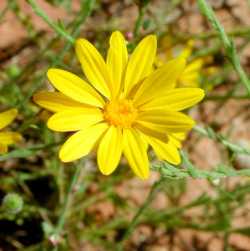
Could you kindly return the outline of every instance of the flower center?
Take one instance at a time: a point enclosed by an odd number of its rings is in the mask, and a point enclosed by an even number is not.
[[[131,100],[125,99],[119,99],[121,100],[116,100],[108,102],[106,105],[104,109],[104,118],[110,125],[119,126],[126,128],[131,127],[132,123],[135,121],[137,114],[137,110],[133,105]]]

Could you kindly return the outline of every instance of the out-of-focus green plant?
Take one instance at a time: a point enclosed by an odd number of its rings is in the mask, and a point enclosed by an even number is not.
[[[9,193],[3,198],[1,208],[2,212],[6,214],[18,214],[23,208],[23,200],[21,196],[15,193]]]
[[[75,234],[74,239],[90,242],[97,246],[107,250],[126,250],[127,245],[139,224],[147,224],[154,229],[159,227],[170,236],[179,229],[190,229],[220,234],[223,238],[225,250],[229,250],[229,238],[231,234],[238,233],[249,236],[249,227],[242,228],[233,226],[232,222],[238,216],[237,209],[243,209],[248,200],[250,189],[248,177],[250,173],[248,169],[235,170],[232,160],[238,154],[250,155],[250,150],[234,143],[226,135],[219,133],[210,125],[196,127],[193,133],[198,138],[205,137],[219,144],[222,151],[228,152],[229,158],[207,171],[192,163],[187,151],[182,153],[182,164],[174,166],[164,162],[153,163],[151,168],[158,172],[159,178],[151,185],[150,190],[145,196],[145,201],[139,206],[126,200],[116,192],[115,186],[131,176],[122,167],[114,176],[106,178],[100,177],[93,169],[92,159],[85,165],[82,161],[74,166],[63,167],[56,157],[56,149],[63,141],[62,137],[50,133],[44,125],[44,119],[49,114],[40,114],[37,107],[30,103],[30,98],[39,87],[44,84],[47,66],[64,66],[71,58],[70,51],[86,20],[94,8],[95,1],[87,0],[81,1],[81,11],[73,13],[70,1],[52,1],[55,6],[60,3],[60,7],[66,7],[69,12],[74,15],[72,20],[67,23],[52,21],[46,13],[39,5],[37,1],[28,0],[34,11],[39,16],[55,31],[57,35],[48,39],[34,31],[28,16],[22,14],[17,5],[17,1],[9,1],[6,7],[0,14],[1,21],[8,9],[12,10],[27,29],[29,36],[40,50],[34,56],[27,65],[23,66],[12,62],[6,69],[1,80],[1,102],[7,106],[18,106],[21,112],[19,122],[13,126],[18,126],[18,131],[23,133],[28,142],[21,148],[15,148],[8,153],[0,156],[0,160],[3,167],[1,181],[1,189],[7,193],[2,202],[0,213],[1,219],[6,219],[19,226],[24,225],[30,220],[44,232],[33,231],[41,238],[28,248],[20,242],[14,231],[12,236],[5,237],[11,246],[23,251],[48,250],[69,250],[71,246],[71,234]],[[248,77],[239,63],[239,57],[231,38],[238,36],[246,40],[249,33],[249,27],[235,28],[226,33],[205,1],[199,1],[202,12],[207,16],[216,30],[197,34],[176,34],[176,40],[185,41],[190,39],[209,40],[213,41],[210,46],[206,48],[202,47],[194,53],[193,58],[210,55],[223,56],[221,49],[221,40],[225,48],[225,53],[249,92],[249,82]],[[162,26],[154,16],[151,8],[154,3],[150,1],[137,1],[138,15],[128,47],[133,47],[141,37],[141,31],[147,34],[151,22],[154,28],[168,29],[165,22]],[[186,189],[186,185],[190,179],[207,179],[213,191],[213,197],[205,193],[199,196],[191,198],[189,202],[180,205],[178,201]],[[116,212],[106,220],[98,219],[98,215],[87,209],[97,205],[103,201],[112,203]],[[206,101],[219,101],[221,105],[230,98],[238,99],[249,99],[249,94],[237,95],[229,91],[222,95],[208,94]],[[88,34],[98,44],[104,44],[101,38],[105,38],[109,30],[102,27],[96,27],[94,32],[90,26],[84,31],[84,35]],[[151,206],[158,193],[162,191],[166,199],[172,201],[171,206],[158,210]],[[212,79],[213,86],[225,82],[231,70],[230,63],[219,67],[220,72],[216,79]],[[187,218],[186,214],[192,208],[197,208],[206,213],[194,219]],[[241,181],[228,188],[227,177],[241,177]],[[33,188],[37,186],[43,195],[40,202],[40,194]],[[168,1],[177,6],[181,1]],[[100,9],[96,9],[95,15],[99,13]],[[5,166],[6,162],[12,167]]]

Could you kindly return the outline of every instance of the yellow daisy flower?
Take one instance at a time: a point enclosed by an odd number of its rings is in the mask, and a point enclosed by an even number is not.
[[[177,87],[199,87],[200,85],[199,83],[200,75],[204,62],[203,58],[199,58],[194,60],[193,60],[188,63],[183,71],[180,75],[177,81]],[[167,38],[167,42],[165,39],[163,42],[168,44],[165,47],[164,58],[158,56],[156,60],[156,66],[158,67],[162,65],[165,61],[170,60],[177,57],[182,57],[188,61],[192,53],[194,44],[193,40],[188,41],[184,49],[179,50],[171,45],[172,43]]]
[[[194,121],[186,115],[178,112],[199,102],[204,96],[204,91],[198,88],[174,89],[176,81],[185,67],[185,61],[182,57],[170,61],[158,69],[152,72],[152,67],[156,56],[157,42],[155,35],[149,35],[141,41],[129,57],[126,46],[126,42],[122,34],[116,30],[111,36],[106,62],[92,44],[85,39],[77,39],[75,47],[77,56],[87,79],[89,83],[70,72],[59,69],[49,69],[47,74],[51,83],[60,92],[48,92],[44,91],[37,93],[34,97],[34,101],[41,106],[55,113],[48,121],[47,125],[52,130],[61,132],[76,131],[73,135],[69,137],[60,150],[59,157],[63,162],[71,162],[89,154],[93,149],[97,147],[97,160],[100,171],[106,175],[111,174],[116,168],[123,154],[136,175],[143,179],[149,177],[149,162],[147,154],[148,144],[152,147],[158,157],[171,163],[176,164],[180,163],[180,157],[178,152],[180,137],[194,126]]]
[[[8,146],[19,142],[22,138],[22,137],[19,133],[15,132],[5,131],[0,131],[0,153],[2,154],[7,152],[8,150]],[[4,129],[6,127],[16,118],[17,114],[18,113],[16,109],[10,109],[6,111],[1,113],[0,114],[0,130]]]

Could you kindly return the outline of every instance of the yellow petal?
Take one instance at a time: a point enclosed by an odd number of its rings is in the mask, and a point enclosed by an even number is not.
[[[179,55],[179,57],[184,57],[182,58],[188,59],[191,55],[193,50],[194,42],[195,41],[189,40],[186,46],[181,52]]]
[[[182,133],[174,133],[170,135],[180,141],[182,141],[186,139],[187,133],[185,132],[186,133],[180,132]]]
[[[167,142],[168,138],[167,136],[166,129],[164,128],[159,127],[159,126],[152,123],[150,123],[143,121],[136,121],[136,124],[135,122],[134,127],[140,131],[144,134],[149,136],[154,137],[164,142]]]
[[[21,141],[22,140],[22,136],[18,133],[14,132],[9,132],[5,131],[7,132],[0,132],[0,140],[1,144],[5,145],[9,145],[17,143]]]
[[[10,109],[4,112],[0,113],[0,129],[2,129],[10,124],[16,117],[18,112],[17,109]]]
[[[171,90],[170,90],[162,95],[149,101],[141,106],[140,107],[141,111],[146,111],[158,109],[163,109],[161,110],[167,109],[173,111],[180,111],[188,108],[194,105],[203,99],[205,95],[204,90],[203,90],[199,88],[176,88]]]
[[[168,62],[163,66],[156,70],[148,76],[139,88],[134,97],[134,104],[138,106],[147,102],[154,98],[161,96],[166,92],[174,88],[177,80],[183,71],[185,67],[186,62],[185,60],[181,58],[177,58],[172,60]]]
[[[201,59],[197,59],[188,64],[182,74],[178,80],[177,88],[178,87],[198,87],[199,85],[200,72],[203,64],[203,60]]]
[[[186,133],[169,133],[168,135],[169,141],[178,148],[180,149],[182,146],[182,141],[185,140],[186,136]]]
[[[108,175],[112,173],[116,168],[120,160],[122,151],[122,132],[120,128],[117,128],[111,125],[101,140],[99,146],[97,154],[98,158],[98,165],[100,170],[104,175]]]
[[[126,42],[122,34],[118,31],[114,32],[113,32],[110,38],[110,47],[108,51],[107,58],[107,66],[109,70],[111,79],[111,91],[113,96],[117,96],[120,90],[128,59],[128,54],[126,44]]]
[[[168,132],[175,132],[173,133],[179,132],[183,132],[188,130],[192,128],[195,124],[193,120],[185,114],[178,112],[163,110],[154,110],[150,111],[146,111],[138,113],[137,122],[145,122],[153,125],[160,130]]]
[[[54,112],[58,112],[67,110],[71,110],[76,108],[80,108],[79,109],[90,107],[89,106],[78,102],[73,100],[74,99],[69,98],[65,95],[59,92],[54,92],[42,91],[37,93],[33,96],[33,98],[34,102],[38,104],[40,106],[50,111]]]
[[[182,73],[184,74],[196,72],[199,72],[201,69],[203,65],[203,60],[201,59],[197,59],[186,65],[184,72]]]
[[[124,89],[125,93],[128,94],[132,88],[146,77],[152,70],[153,63],[155,59],[157,45],[157,41],[155,36],[153,35],[149,35],[142,40],[135,49],[130,58],[127,67],[125,76]]]
[[[0,154],[4,154],[8,152],[8,146],[0,143]]]
[[[109,86],[111,81],[110,78],[108,70],[104,60],[100,54],[97,50],[90,42],[85,39],[77,39],[75,47],[77,56],[80,62],[85,75],[94,88],[95,88],[104,96],[108,98],[110,98],[110,91]]]
[[[169,134],[168,135],[170,141],[171,139],[171,143],[178,149],[181,149],[182,147],[182,143],[183,142],[179,141],[173,137]]]
[[[198,88],[200,84],[199,83],[199,74],[197,73],[192,73],[194,74],[190,74],[186,75],[188,74],[181,76],[178,80],[178,82],[176,86],[178,88]]]
[[[94,125],[87,128],[76,133],[69,137],[62,147],[59,153],[59,158],[64,162],[70,162],[78,159],[82,157],[87,155],[92,150],[96,143],[103,134],[108,128],[108,125],[105,123],[100,123],[95,125]]]
[[[100,95],[86,82],[75,74],[59,69],[52,68],[48,70],[47,75],[50,81],[56,89],[57,89],[65,95],[70,98],[81,103],[82,103],[99,107],[103,107],[104,103],[104,102]]]
[[[59,112],[50,117],[47,124],[50,129],[56,131],[62,132],[71,131],[75,131],[84,129],[103,120],[103,116],[102,112],[98,109],[92,108],[87,108],[85,109],[81,109],[71,110]]]
[[[164,143],[161,141],[157,139],[149,137],[146,138],[147,141],[152,147],[157,156],[160,160],[164,160],[167,161],[172,164],[176,165],[180,164],[181,160],[179,153],[175,145],[170,142],[166,143]]]
[[[124,154],[129,164],[136,175],[138,176],[142,179],[147,179],[149,175],[149,163],[147,153],[147,149],[146,151],[144,140],[138,131],[131,129],[124,129],[123,132],[123,148]]]

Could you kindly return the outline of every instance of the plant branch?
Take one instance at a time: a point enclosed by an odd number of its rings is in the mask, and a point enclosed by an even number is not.
[[[123,249],[123,245],[124,243],[130,236],[137,225],[140,219],[140,217],[148,207],[151,203],[155,196],[160,186],[164,180],[164,178],[161,178],[161,179],[154,183],[145,201],[141,207],[138,210],[129,224],[121,240],[118,244],[118,246],[117,251],[121,251]]]
[[[202,135],[214,140],[218,141],[221,143],[230,150],[235,153],[240,154],[250,155],[250,149],[246,148],[236,144],[232,143],[226,139],[223,135],[214,132],[214,131],[211,127],[205,128],[203,128],[199,126],[195,126],[194,129],[194,130]]]
[[[144,5],[143,7],[139,8],[139,14],[137,19],[136,22],[133,33],[135,39],[136,38],[137,38],[141,27],[143,22],[143,18],[145,14],[146,8]]]
[[[72,36],[65,31],[65,29],[64,29],[57,24],[54,23],[50,18],[39,6],[36,2],[35,0],[27,0],[30,5],[36,14],[42,18],[50,27],[63,37],[69,42],[72,44],[74,44],[75,40]]]
[[[234,169],[227,166],[221,165],[211,170],[203,170],[196,167],[187,159],[184,157],[183,161],[185,166],[185,168],[181,167],[176,167],[166,162],[164,162],[152,166],[152,169],[161,173],[162,177],[176,179],[181,179],[190,177],[198,179],[209,179],[214,180],[222,178],[232,177],[245,176],[250,176],[250,169],[234,170]]]
[[[51,237],[52,238],[55,240],[55,243],[60,240],[61,235],[60,237],[62,231],[65,224],[65,223],[69,209],[72,203],[73,198],[74,190],[79,178],[81,171],[82,168],[80,164],[78,164],[75,169],[74,175],[73,175],[69,186],[68,191],[66,195],[63,207],[60,215],[55,228],[54,232]],[[56,246],[55,245],[54,251],[56,251],[58,247]]]
[[[235,45],[233,41],[226,33],[223,27],[218,20],[212,9],[205,0],[198,0],[198,4],[200,9],[202,13],[208,20],[216,31],[222,42],[225,49],[226,54],[229,60],[233,66],[239,77],[241,81],[245,86],[247,90],[249,97],[250,95],[250,83],[248,78],[240,63],[240,59],[237,53]]]
[[[208,39],[215,38],[218,36],[218,32],[213,30],[212,31],[208,31],[196,34],[183,33],[177,32],[173,34],[178,38],[178,39],[186,41],[186,40],[193,39],[207,40]],[[246,37],[250,36],[250,28],[248,27],[239,27],[232,29],[227,32],[226,31],[227,36],[234,37]]]

